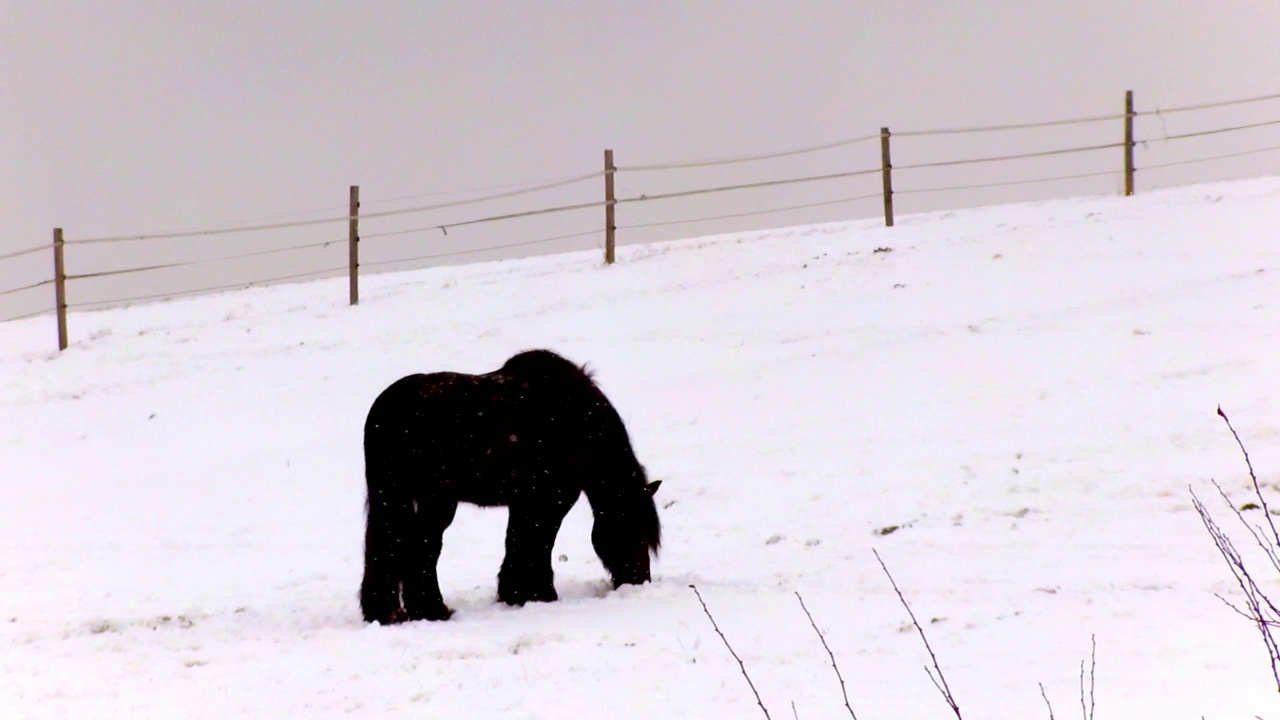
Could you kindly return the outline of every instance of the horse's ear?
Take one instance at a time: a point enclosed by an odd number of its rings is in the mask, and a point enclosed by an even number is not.
[[[658,481],[650,482],[645,485],[645,490],[651,497],[654,496],[660,485],[662,481]]]

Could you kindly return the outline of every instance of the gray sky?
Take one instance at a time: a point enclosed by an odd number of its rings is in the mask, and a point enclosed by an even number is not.
[[[49,242],[52,227],[65,227],[68,239],[225,225],[272,216],[321,217],[343,214],[349,185],[360,184],[366,212],[468,197],[455,191],[559,179],[601,169],[603,148],[613,148],[618,166],[766,153],[853,138],[878,132],[1041,121],[1122,112],[1124,90],[1134,89],[1139,110],[1280,93],[1280,4],[1272,0],[1032,2],[1025,0],[922,1],[482,2],[261,2],[0,0],[0,255]],[[70,284],[73,304],[339,267],[346,250],[335,247]],[[281,232],[67,248],[69,272],[84,273],[346,238],[344,224]],[[778,160],[680,172],[618,174],[620,197],[877,167],[877,143]],[[601,229],[602,211],[594,209],[537,219],[365,240],[361,250],[366,263]],[[621,226],[827,201],[878,191],[879,178],[871,177],[619,207]],[[894,140],[895,165],[1119,141],[1118,122],[1040,131]],[[1121,169],[1119,150],[1042,160],[898,174],[899,190]],[[991,190],[898,196],[898,213],[1118,190],[1117,176]],[[876,215],[874,200],[733,220],[620,231],[620,241],[631,242]],[[424,227],[505,212],[602,199],[601,180],[478,207],[364,223],[364,234]],[[1280,152],[1139,173],[1138,188],[1280,173]],[[1138,165],[1280,145],[1280,126],[1194,140],[1139,147]],[[1280,102],[1140,119],[1139,138],[1280,119]],[[0,262],[0,291],[48,278],[51,259],[45,254]],[[50,307],[52,291],[48,287],[0,297],[0,319]],[[597,246],[597,235],[505,251],[507,255]]]

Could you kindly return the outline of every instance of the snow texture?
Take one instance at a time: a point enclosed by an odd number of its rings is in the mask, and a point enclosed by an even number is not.
[[[866,220],[621,248],[615,267],[587,253],[364,277],[360,306],[346,307],[345,280],[322,281],[71,315],[72,348],[57,355],[49,317],[0,325],[0,718],[749,718],[763,715],[689,586],[695,583],[775,718],[846,718],[837,678],[794,593],[801,593],[839,664],[860,718],[947,718],[952,715],[921,668],[930,660],[871,550],[879,550],[925,628],[965,718],[1047,717],[1041,682],[1059,718],[1080,714],[1080,673],[1095,635],[1097,717],[1174,718],[1276,716],[1280,703],[1257,630],[1214,597],[1238,592],[1189,502],[1194,488],[1233,535],[1239,528],[1208,482],[1215,478],[1242,504],[1249,482],[1238,448],[1215,411],[1220,403],[1241,433],[1262,481],[1280,494],[1280,177],[1170,189],[1127,198],[1085,198],[904,217],[891,229]],[[506,511],[463,506],[445,538],[440,582],[455,619],[387,627],[362,624],[357,604],[363,534],[362,422],[375,395],[409,372],[493,370],[517,350],[546,346],[590,367],[627,424],[640,460],[658,480],[665,542],[650,585],[613,592],[590,545],[590,510],[581,500],[564,523],[555,551],[559,602],[511,609],[494,601]]]

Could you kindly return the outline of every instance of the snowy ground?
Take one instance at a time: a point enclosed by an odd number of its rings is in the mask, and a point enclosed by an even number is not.
[[[49,317],[0,325],[0,718],[576,718],[760,718],[760,707],[689,587],[696,584],[775,718],[847,718],[836,677],[794,594],[801,593],[840,663],[853,707],[861,719],[950,717],[922,667],[929,659],[871,551],[880,551],[925,627],[965,718],[1048,718],[1041,682],[1059,718],[1080,716],[1080,670],[1095,635],[1098,718],[1237,718],[1280,713],[1264,650],[1253,629],[1212,596],[1237,592],[1189,503],[1194,487],[1234,533],[1210,478],[1244,501],[1245,466],[1215,407],[1229,412],[1266,483],[1280,478],[1280,177],[1105,198],[1078,199],[905,217],[891,230],[863,221],[626,248],[613,268],[589,253],[365,278],[361,306],[345,307],[345,281],[323,281],[71,316],[73,347],[57,356]],[[451,622],[365,627],[357,612],[364,508],[360,430],[370,402],[384,386],[410,371],[487,371],[527,347],[549,347],[594,367],[660,489],[665,543],[652,586],[609,593],[590,544],[586,501],[575,507],[557,542],[559,603],[512,609],[493,603],[506,512],[464,507],[446,537],[441,586],[457,614]]]

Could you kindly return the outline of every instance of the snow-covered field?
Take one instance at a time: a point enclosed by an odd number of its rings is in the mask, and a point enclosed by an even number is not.
[[[1220,403],[1240,431],[1263,481],[1280,482],[1280,177],[1158,191],[1130,198],[1088,198],[904,217],[894,229],[862,221],[623,248],[613,268],[589,253],[365,277],[360,307],[346,308],[344,279],[72,315],[73,347],[56,355],[50,318],[0,324],[0,718],[759,718],[752,692],[688,586],[695,583],[775,718],[847,718],[832,665],[796,599],[799,591],[835,655],[860,719],[952,716],[921,667],[930,660],[871,550],[879,550],[924,626],[965,718],[1048,718],[1041,682],[1058,718],[1080,716],[1080,672],[1095,636],[1097,718],[1237,718],[1280,713],[1266,654],[1253,628],[1213,596],[1238,592],[1189,503],[1191,487],[1236,531],[1208,481],[1217,479],[1243,502],[1248,480],[1239,450],[1215,410]],[[436,370],[487,371],[526,347],[549,347],[594,368],[660,490],[665,543],[651,585],[611,593],[589,543],[590,515],[584,499],[572,512],[556,544],[558,603],[514,609],[494,604],[506,511],[463,507],[446,537],[440,576],[453,621],[366,627],[356,605],[363,531],[362,420],[376,393],[405,373]]]

